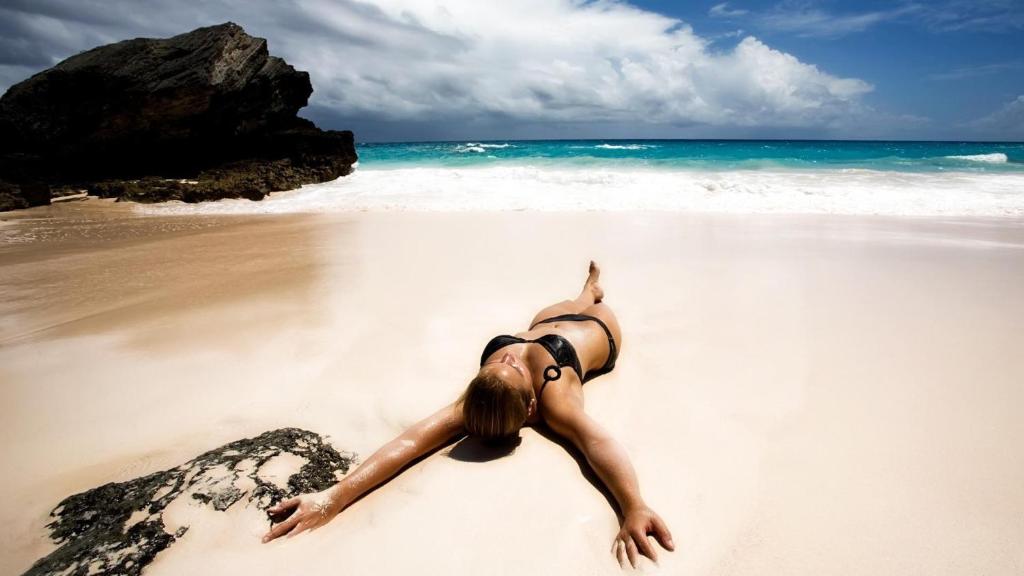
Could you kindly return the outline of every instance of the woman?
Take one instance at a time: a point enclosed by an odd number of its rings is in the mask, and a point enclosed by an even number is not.
[[[621,515],[621,527],[612,548],[621,565],[627,558],[635,568],[640,553],[656,561],[656,552],[647,535],[652,534],[664,549],[673,550],[672,538],[662,519],[642,501],[633,467],[621,446],[583,410],[582,383],[613,369],[622,340],[620,328],[610,308],[602,302],[603,291],[599,283],[600,269],[591,261],[587,279],[577,299],[549,306],[536,315],[527,331],[514,336],[500,335],[490,341],[482,354],[480,371],[459,399],[405,431],[374,454],[341,482],[322,492],[291,498],[268,510],[273,518],[287,517],[264,535],[263,542],[322,526],[357,499],[395,475],[412,461],[466,434],[489,440],[514,439],[522,426],[543,423],[577,447],[617,501]]]

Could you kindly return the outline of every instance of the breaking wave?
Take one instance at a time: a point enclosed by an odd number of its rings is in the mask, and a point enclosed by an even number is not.
[[[599,144],[594,146],[593,148],[611,150],[644,150],[658,147],[657,146],[648,144]]]
[[[959,160],[976,162],[995,163],[1008,163],[1008,156],[1004,153],[989,153],[987,154],[963,155],[952,155],[944,157],[947,159]]]
[[[473,152],[478,153],[482,153],[486,152],[490,149],[502,149],[512,147],[512,145],[507,143],[502,144],[482,143],[477,143],[471,142],[464,144],[458,145],[454,148],[454,152],[459,153]]]

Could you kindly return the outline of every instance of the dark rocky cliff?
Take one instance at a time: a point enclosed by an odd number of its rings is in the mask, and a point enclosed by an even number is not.
[[[136,39],[103,46],[78,54],[10,88],[0,99],[0,210],[50,202],[46,187],[69,186],[89,189],[92,193],[140,201],[175,199],[194,201],[231,197],[259,199],[270,192],[347,175],[357,158],[351,131],[323,131],[296,115],[313,92],[308,73],[296,70],[280,58],[269,56],[266,40],[253,37],[231,22],[164,39]],[[199,180],[194,184],[177,182],[177,178]]]

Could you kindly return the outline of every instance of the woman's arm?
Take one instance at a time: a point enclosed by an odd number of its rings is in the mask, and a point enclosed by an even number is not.
[[[269,510],[272,516],[280,516],[295,508],[287,519],[273,527],[262,539],[266,542],[287,534],[289,537],[325,524],[357,499],[394,476],[405,466],[417,458],[438,448],[462,433],[464,428],[462,413],[457,403],[453,403],[414,425],[379,449],[340,482],[320,493],[302,495],[283,501]]]
[[[545,398],[544,420],[555,432],[572,442],[584,455],[592,468],[612,494],[619,505],[622,516],[622,525],[613,545],[613,550],[622,565],[626,556],[635,569],[639,552],[656,562],[657,556],[656,551],[646,536],[651,533],[664,549],[671,551],[675,548],[670,532],[659,516],[645,504],[641,496],[635,472],[626,452],[616,440],[583,410],[582,393],[577,389],[565,387]]]

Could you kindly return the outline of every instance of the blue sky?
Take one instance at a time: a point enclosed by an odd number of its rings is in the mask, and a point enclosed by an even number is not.
[[[707,36],[731,34],[739,30],[756,36],[768,44],[836,74],[861,78],[875,87],[864,99],[878,108],[894,114],[920,115],[935,121],[935,126],[925,131],[953,137],[964,132],[956,127],[999,109],[1024,93],[1024,3],[1019,0],[946,2],[843,1],[799,2],[749,1],[697,3],[656,0],[634,2],[639,6],[687,21]],[[1024,139],[1020,124],[1015,137]]]
[[[834,2],[829,0],[702,2],[584,0],[520,0],[513,2],[474,0],[203,0],[4,0],[0,5],[0,90],[77,52],[101,44],[138,36],[163,37],[230,20],[269,40],[270,51],[311,74],[315,92],[303,114],[328,128],[353,128],[361,141],[451,139],[560,138],[824,138],[1024,140],[1024,3],[1020,0],[966,0]]]

